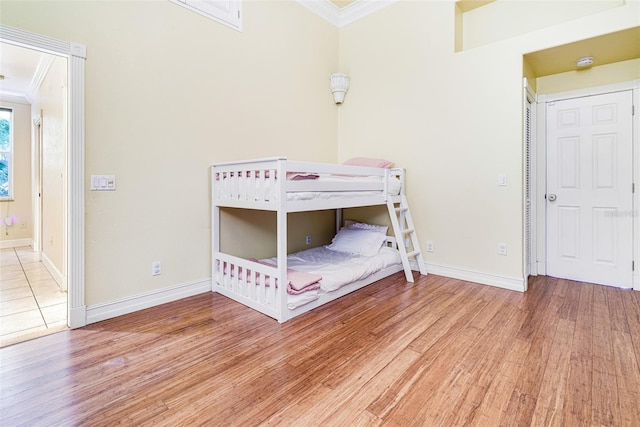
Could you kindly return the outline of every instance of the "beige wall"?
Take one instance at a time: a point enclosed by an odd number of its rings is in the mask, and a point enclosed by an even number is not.
[[[0,201],[0,219],[9,216],[15,218],[16,223],[9,228],[3,224],[0,225],[0,241],[8,241],[26,239],[32,239],[33,231],[32,227],[31,174],[31,131],[30,106],[27,104],[8,102],[0,99],[0,106],[13,109],[14,165],[13,173],[14,187],[14,201]]]
[[[577,71],[573,71],[537,78],[538,94],[547,94],[588,88],[632,81],[640,78],[640,58],[616,63],[593,67],[589,69]]]
[[[468,49],[503,40],[570,21],[581,17],[590,15],[620,6],[624,4],[625,0],[582,0],[560,1],[501,0],[469,11],[463,14],[462,23],[463,27],[463,48]]]
[[[86,192],[86,305],[103,303],[210,277],[210,228],[209,163],[229,160],[282,155],[296,160],[337,161],[337,111],[328,88],[328,76],[337,70],[338,30],[295,2],[267,1],[245,1],[242,34],[167,1],[91,1],[21,2],[3,1],[0,5],[1,23],[52,37],[84,44],[87,49],[86,74],[86,187],[91,174],[116,174],[116,192]],[[151,277],[151,261],[162,261],[162,276]]]
[[[523,279],[522,160],[522,101],[523,54],[632,27],[637,25],[638,3],[612,8],[583,17],[580,3],[574,7],[576,18],[518,35],[504,34],[502,41],[488,40],[481,46],[459,52],[454,52],[455,26],[455,6],[449,2],[422,2],[400,1],[364,19],[343,28],[340,34],[340,68],[353,77],[348,99],[341,108],[340,159],[365,154],[387,158],[407,169],[407,187],[414,220],[423,248],[428,239],[434,242],[434,253],[427,253],[427,262],[434,265],[517,280]],[[497,249],[500,242],[507,243],[508,256],[498,256]],[[497,186],[498,174],[507,174],[508,186]],[[549,2],[536,2],[541,14]]]
[[[167,1],[100,2],[96,1],[0,2],[0,19],[3,24],[86,45],[86,175],[116,174],[117,192],[86,192],[86,304],[99,304],[210,277],[210,230],[209,163],[274,155],[298,159],[330,162],[363,155],[387,158],[406,168],[408,193],[420,241],[433,240],[435,251],[426,258],[429,263],[516,279],[522,278],[522,101],[523,54],[637,25],[638,4],[632,3],[593,14],[455,53],[455,5],[451,2],[399,2],[339,30],[292,1],[244,1],[244,32],[233,31]],[[352,85],[344,105],[336,109],[327,86],[328,76],[337,70],[351,74]],[[150,277],[150,263],[161,260],[162,276]],[[293,226],[301,236],[289,242],[301,242],[308,226],[303,222]],[[496,255],[499,242],[508,243],[508,256]],[[507,173],[509,186],[497,187],[497,176]],[[258,239],[255,254],[266,254],[270,249]],[[269,224],[272,219],[260,218],[260,223]]]
[[[63,278],[66,273],[66,242],[65,238],[66,208],[66,168],[67,126],[67,58],[55,57],[32,103],[32,113],[41,115],[42,154],[42,253],[53,265]]]

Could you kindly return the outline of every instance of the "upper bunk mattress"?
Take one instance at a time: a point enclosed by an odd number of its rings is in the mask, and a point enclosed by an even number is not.
[[[311,179],[302,179],[292,180],[295,184],[295,190],[287,190],[286,194],[289,201],[347,199],[364,196],[383,195],[383,191],[377,190],[350,190],[353,188],[370,186],[379,188],[384,177],[374,176],[360,176],[356,177],[336,175],[320,175]],[[226,195],[239,193],[252,195],[249,199],[267,201],[278,201],[278,192],[273,190],[276,180],[250,178],[250,177],[226,177],[220,180],[216,180],[216,195],[220,198],[224,199]],[[389,176],[386,185],[386,191],[388,195],[396,196],[400,194],[402,185],[401,180],[395,176]],[[326,183],[333,189],[330,191],[313,191],[312,187],[324,186]],[[308,191],[305,187],[312,188]]]

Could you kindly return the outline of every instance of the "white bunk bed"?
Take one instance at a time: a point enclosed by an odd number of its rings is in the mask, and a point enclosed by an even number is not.
[[[282,158],[262,159],[215,164],[211,166],[212,200],[212,290],[239,302],[276,319],[281,323],[310,310],[404,269],[407,281],[414,282],[409,259],[414,259],[421,274],[427,274],[404,192],[404,170],[293,161]],[[287,213],[335,209],[337,230],[341,224],[341,208],[383,205],[388,207],[395,236],[386,238],[384,251],[390,251],[389,247],[397,248],[400,263],[385,263],[381,270],[342,286],[330,292],[321,292],[311,301],[300,304],[288,304],[288,272],[287,235]],[[234,208],[273,211],[277,214],[277,256],[271,260],[257,260],[240,258],[221,251],[220,238],[220,208]]]

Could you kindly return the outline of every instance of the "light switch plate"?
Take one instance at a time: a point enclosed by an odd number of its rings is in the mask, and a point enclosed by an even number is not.
[[[115,175],[91,175],[91,181],[90,190],[95,191],[116,191],[116,180]]]

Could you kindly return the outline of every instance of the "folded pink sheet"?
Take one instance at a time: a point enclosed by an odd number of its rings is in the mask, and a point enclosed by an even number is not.
[[[315,173],[290,172],[287,172],[287,180],[302,180],[315,179],[319,178],[319,175]]]
[[[319,282],[322,278],[322,276],[292,269],[287,269],[287,292],[290,294],[299,294],[311,290],[320,289],[320,284]],[[232,277],[238,274],[243,278],[250,276],[244,276],[242,267],[231,268],[230,273]],[[274,267],[273,264],[262,262],[254,258],[249,258],[248,260],[272,267]],[[262,281],[262,273],[258,277],[257,284],[260,285]],[[223,274],[228,274],[227,266],[225,263]],[[266,286],[271,285],[268,277],[266,281]],[[252,272],[247,269],[247,273],[248,275]],[[276,279],[276,287],[279,285]]]

